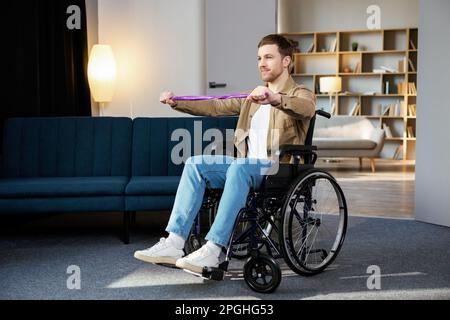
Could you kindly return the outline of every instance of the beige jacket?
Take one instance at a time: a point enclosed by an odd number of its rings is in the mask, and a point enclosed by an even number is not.
[[[271,110],[267,142],[268,144],[267,148],[268,156],[272,158],[272,146],[276,147],[286,144],[304,144],[305,139],[309,126],[310,120],[315,114],[315,109],[316,99],[314,94],[303,85],[298,85],[290,76],[280,92],[282,98],[280,104],[274,106]],[[216,100],[196,101],[178,101],[177,105],[172,108],[175,110],[197,116],[210,116],[214,117],[239,115],[237,126],[234,138],[234,143],[237,149],[237,153],[238,157],[246,157],[248,149],[246,139],[248,137],[252,117],[256,112],[260,106],[245,99],[214,99]],[[274,140],[277,139],[278,134],[278,143]]]

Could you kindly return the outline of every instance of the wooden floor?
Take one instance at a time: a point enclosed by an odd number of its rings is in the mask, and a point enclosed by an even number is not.
[[[414,219],[415,215],[414,210],[415,204],[414,200],[415,192],[415,165],[398,161],[380,160],[376,162],[376,172],[372,174],[369,160],[364,160],[362,169],[360,169],[358,160],[339,160],[336,162],[329,162],[319,159],[316,164],[316,167],[325,169],[333,175],[338,181],[346,197],[349,215],[360,216],[371,216]]]

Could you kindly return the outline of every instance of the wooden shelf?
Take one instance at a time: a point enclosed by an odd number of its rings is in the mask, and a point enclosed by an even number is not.
[[[318,106],[329,112],[329,103],[324,100],[332,96],[335,104],[336,115],[348,115],[356,104],[360,103],[362,115],[357,116],[369,118],[375,124],[381,128],[385,125],[390,126],[395,138],[388,138],[381,154],[384,158],[392,158],[397,145],[402,147],[400,158],[409,161],[415,159],[415,144],[408,141],[415,141],[416,138],[406,138],[408,127],[413,127],[413,133],[416,128],[416,117],[406,115],[408,104],[416,105],[416,98],[417,94],[397,93],[399,83],[414,83],[417,91],[417,70],[417,57],[418,39],[418,28],[396,28],[392,29],[368,30],[351,30],[324,32],[301,32],[283,33],[283,35],[296,41],[300,52],[294,53],[294,71],[292,75],[296,81],[304,84],[315,93],[318,99]],[[324,94],[320,92],[320,78],[326,76],[340,76],[342,80],[342,92],[338,94]],[[384,111],[387,106],[395,106],[396,113],[404,116],[392,116],[378,115],[380,108]],[[403,72],[371,72],[375,69],[383,69],[382,66]],[[358,42],[359,46],[358,51],[352,51],[352,42]],[[390,92],[395,93],[385,94],[385,83],[389,83]],[[333,49],[336,41],[336,51],[320,51]],[[351,72],[343,72],[347,67]],[[365,94],[365,92],[376,92],[373,94]],[[408,60],[413,64],[412,69]],[[312,48],[313,52],[306,52]]]
[[[294,56],[306,56],[329,55],[337,55],[337,53],[335,52],[302,52],[298,53],[294,53]]]
[[[380,73],[367,72],[363,72],[361,73],[339,73],[340,76],[379,76],[382,74]]]

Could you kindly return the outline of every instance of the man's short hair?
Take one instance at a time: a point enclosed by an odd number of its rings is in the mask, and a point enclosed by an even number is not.
[[[294,45],[290,40],[283,36],[278,34],[271,34],[266,36],[260,41],[258,45],[258,49],[263,46],[266,45],[277,45],[279,53],[280,53],[283,58],[287,56],[291,57],[291,63],[289,69],[290,73],[294,72],[293,71],[293,63],[294,57],[293,59],[294,49],[295,49]]]
[[[263,46],[265,45],[269,45],[274,44],[278,46],[278,49],[280,53],[283,57],[288,56],[292,58],[290,59],[293,59],[294,47],[291,41],[283,36],[278,34],[271,34],[266,36],[260,41],[258,45],[258,49]]]

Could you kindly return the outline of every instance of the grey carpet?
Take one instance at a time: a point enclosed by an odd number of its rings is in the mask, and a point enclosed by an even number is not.
[[[168,214],[139,213],[137,226],[133,233],[131,245],[123,245],[118,237],[121,225],[121,214],[71,214],[30,217],[23,219],[4,217],[0,232],[0,299],[450,299],[450,228],[442,227],[415,221],[357,217],[350,217],[347,235],[342,251],[333,265],[324,273],[311,277],[300,277],[283,265],[283,279],[277,291],[269,295],[257,294],[249,289],[242,278],[242,261],[233,260],[230,273],[223,282],[205,281],[179,270],[165,268],[144,263],[133,258],[133,251],[151,246],[161,236]],[[371,290],[367,289],[367,269],[372,264],[381,268],[381,290]],[[81,273],[81,290],[71,290],[67,289],[67,268],[71,265],[79,266]]]

